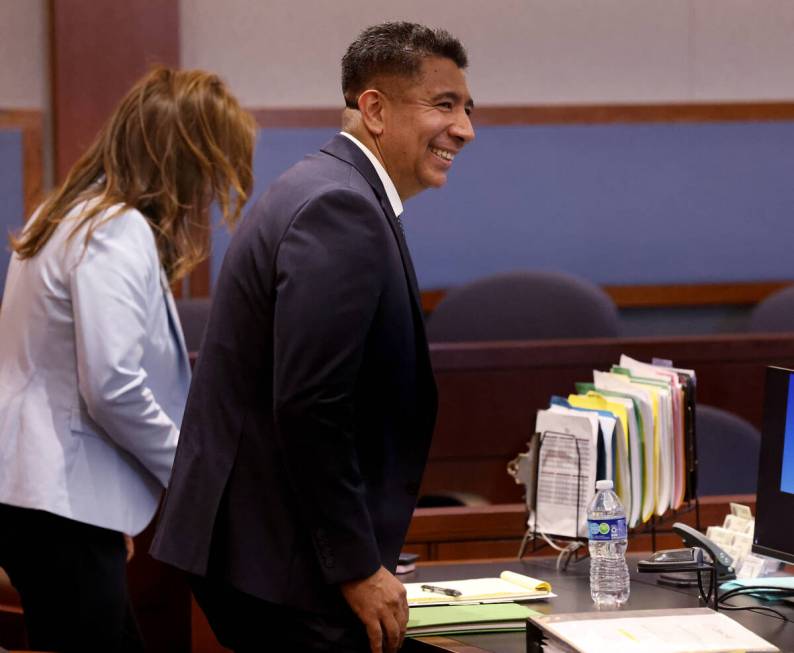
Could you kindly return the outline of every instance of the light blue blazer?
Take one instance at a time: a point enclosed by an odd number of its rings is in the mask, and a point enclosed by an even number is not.
[[[85,247],[84,230],[67,239],[84,205],[72,212],[35,257],[25,260],[12,256],[0,311],[0,503],[48,511],[78,521],[134,535],[144,529],[154,515],[162,489],[168,484],[190,378],[190,369],[181,329],[170,289],[158,257],[153,233],[142,213],[118,206],[108,212],[121,211],[98,227]]]

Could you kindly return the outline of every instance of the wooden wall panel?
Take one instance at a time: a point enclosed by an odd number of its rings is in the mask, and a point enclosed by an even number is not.
[[[794,121],[794,102],[723,102],[721,103],[628,104],[570,105],[561,104],[555,105],[477,106],[472,115],[474,126],[590,124],[739,122],[748,121]],[[261,127],[337,127],[340,123],[341,108],[250,108]]]
[[[792,280],[781,280],[777,281],[694,284],[627,286],[605,286],[604,290],[620,308],[679,307],[731,305],[736,306],[749,306],[757,304],[771,294],[792,284]]]
[[[55,182],[61,182],[74,162],[92,141],[121,98],[134,82],[156,63],[178,67],[180,62],[179,0],[133,0],[103,3],[100,11],[96,2],[89,0],[50,0],[51,42],[52,108]],[[210,283],[209,264],[200,265],[191,275],[189,286],[192,296],[208,296]],[[181,287],[175,287],[175,295],[181,296]]]
[[[20,129],[22,136],[23,160],[23,186],[25,219],[30,216],[42,199],[44,191],[43,134],[43,113],[38,110],[28,110],[0,109],[0,129]]]
[[[131,84],[155,63],[177,66],[179,62],[179,0],[133,0],[99,3],[93,0],[51,0],[52,105],[55,151],[55,178],[60,181],[82,151],[88,146],[107,117]]]
[[[775,292],[792,285],[791,279],[778,281],[690,284],[603,286],[603,290],[608,294],[619,308],[652,308],[720,306],[753,306]],[[422,306],[426,314],[430,314],[443,299],[447,292],[445,288],[422,291]]]
[[[573,105],[497,106],[477,107],[473,115],[476,125],[569,124],[587,124],[709,122],[774,121],[794,120],[794,102],[721,102],[717,103],[669,103]]]
[[[526,528],[526,510],[523,502],[472,507],[436,508],[420,508],[415,511],[406,540],[405,549],[423,553],[420,563],[431,561],[484,559],[516,556]],[[681,539],[669,530],[673,522],[680,521],[693,526],[697,523],[698,516],[693,503],[692,509],[668,514],[656,524],[657,530],[655,542],[649,527],[635,529],[630,532],[629,547],[631,551],[650,551],[665,548],[677,548],[681,546]],[[729,502],[738,502],[749,506],[755,512],[755,495],[733,495],[705,497],[700,499],[699,512],[701,529],[711,525],[721,525],[725,515],[730,513]],[[547,547],[540,548],[536,551],[527,553],[533,555],[553,555],[553,551]]]

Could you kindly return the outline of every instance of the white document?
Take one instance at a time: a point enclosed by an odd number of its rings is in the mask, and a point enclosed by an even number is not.
[[[671,393],[672,415],[673,480],[672,485],[671,507],[677,509],[683,504],[686,488],[686,473],[684,419],[684,393],[677,371],[667,368],[638,361],[625,355],[621,355],[620,365],[638,376],[653,378],[667,383]]]
[[[697,378],[694,370],[664,366],[660,362],[650,366],[662,373],[669,372],[673,380],[672,385],[677,388],[680,392],[679,398],[680,402],[680,413],[677,419],[680,426],[680,445],[681,467],[683,476],[681,484],[681,502],[683,502],[683,496],[686,490],[686,483],[688,483],[688,471],[686,464],[685,422],[687,410],[685,388],[688,384],[680,380],[680,376],[689,377],[694,388],[697,384]],[[637,363],[637,365],[648,365],[643,363]]]
[[[531,619],[581,653],[719,653],[745,651],[774,652],[779,649],[724,614],[705,609],[688,610],[630,611],[621,616],[617,613],[590,616],[585,613],[574,615],[551,615]]]
[[[599,427],[604,447],[606,460],[604,461],[605,473],[605,479],[615,481],[613,465],[615,424],[617,420],[614,416],[602,415],[591,409],[584,409],[576,407],[568,407],[555,404],[548,409],[563,414],[581,415],[595,421],[594,426],[598,434]],[[597,441],[594,443],[597,448]]]
[[[674,449],[674,439],[672,413],[672,398],[669,384],[665,381],[644,380],[631,378],[631,384],[647,390],[652,401],[654,410],[655,462],[656,494],[656,514],[660,516],[670,507],[675,486]]]
[[[648,393],[645,389],[636,387],[625,376],[594,370],[593,377],[596,390],[616,392],[634,400],[639,409],[638,419],[642,423],[643,441],[642,445],[643,465],[643,484],[641,518],[643,522],[648,521],[653,514],[656,502],[656,489],[654,455],[654,425],[652,404]]]
[[[632,528],[638,525],[641,517],[643,501],[643,459],[642,444],[639,431],[639,419],[633,400],[625,396],[618,396],[612,393],[608,393],[603,396],[610,402],[617,403],[626,410],[628,431],[625,441],[627,449],[628,463],[628,477],[630,485],[631,502],[623,504],[627,512],[628,526]]]
[[[632,504],[640,499],[638,494],[635,499],[632,495],[633,489],[630,468],[628,433],[630,417],[626,406],[618,401],[611,401],[612,398],[591,390],[585,395],[570,394],[567,399],[573,409],[592,410],[597,410],[602,434],[605,434],[606,442],[612,442],[612,456],[614,460],[614,468],[609,478],[615,481],[615,489],[626,510],[627,523],[631,526],[636,525],[631,523],[631,515],[634,511]],[[610,428],[612,433],[610,437]]]
[[[530,514],[529,525],[548,535],[587,537],[586,508],[594,493],[596,465],[597,419],[583,414],[565,414],[549,410],[539,410],[537,416],[535,430],[542,435],[539,456],[536,511]]]

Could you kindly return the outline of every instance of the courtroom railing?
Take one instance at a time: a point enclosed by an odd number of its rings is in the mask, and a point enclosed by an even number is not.
[[[760,428],[765,366],[770,365],[794,366],[794,337],[793,333],[769,335],[723,335],[684,337],[438,344],[431,345],[431,357],[439,388],[439,414],[421,493],[430,494],[446,491],[471,492],[482,496],[494,503],[516,503],[522,500],[521,488],[506,473],[506,463],[526,448],[526,443],[533,430],[537,410],[547,407],[551,395],[567,395],[574,390],[574,382],[592,380],[592,369],[608,369],[623,353],[646,362],[655,357],[672,360],[677,366],[697,370],[697,401],[728,410],[741,416]]]

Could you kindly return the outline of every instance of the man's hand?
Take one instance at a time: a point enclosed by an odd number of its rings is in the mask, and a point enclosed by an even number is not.
[[[366,627],[372,653],[395,653],[402,645],[408,619],[408,608],[405,589],[401,582],[392,574],[381,566],[374,574],[367,578],[340,584],[342,594],[354,612]]]

